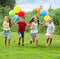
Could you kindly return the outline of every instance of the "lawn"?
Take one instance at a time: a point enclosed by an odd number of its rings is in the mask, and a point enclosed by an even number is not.
[[[30,34],[29,33],[25,33],[25,46],[24,47],[20,46],[20,47],[17,46],[18,38],[18,34],[16,32],[12,32],[11,39],[11,43],[10,47],[8,46],[4,46],[4,39],[3,34],[4,33],[0,32],[0,59],[60,59],[60,36],[58,35],[54,35],[52,45],[48,47],[45,46],[46,42],[46,36],[43,34],[39,34],[39,44],[38,48],[35,47],[35,43],[34,43],[30,45],[29,41],[30,39]]]

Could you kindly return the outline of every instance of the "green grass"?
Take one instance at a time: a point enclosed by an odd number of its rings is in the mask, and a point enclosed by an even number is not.
[[[29,42],[30,38],[30,34],[29,33],[25,33],[25,46],[24,47],[20,46],[20,47],[17,46],[18,38],[18,34],[16,32],[12,32],[11,39],[11,46],[10,47],[8,46],[4,46],[4,39],[3,34],[4,33],[0,32],[0,59],[60,59],[60,36],[58,35],[54,35],[52,45],[48,47],[45,46],[46,42],[46,38],[44,34],[39,34],[39,44],[38,48],[35,47],[35,43],[34,42],[31,46]]]

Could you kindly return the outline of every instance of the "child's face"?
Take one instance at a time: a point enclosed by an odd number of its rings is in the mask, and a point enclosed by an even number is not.
[[[48,19],[50,20],[47,22],[51,23],[52,21],[52,19]]]
[[[9,18],[7,17],[5,17],[5,21],[8,22],[9,22]]]
[[[21,20],[20,21],[24,22],[25,20],[25,19],[21,17]]]
[[[34,22],[37,22],[38,21],[37,17],[34,17]]]

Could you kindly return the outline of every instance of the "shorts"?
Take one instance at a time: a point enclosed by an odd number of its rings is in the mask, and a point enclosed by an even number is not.
[[[10,37],[10,35],[11,31],[9,30],[5,30],[3,31],[4,37]]]
[[[38,33],[31,33],[31,37],[35,36],[36,38],[38,35]]]
[[[24,38],[24,32],[18,32],[18,35],[22,37],[23,40]]]

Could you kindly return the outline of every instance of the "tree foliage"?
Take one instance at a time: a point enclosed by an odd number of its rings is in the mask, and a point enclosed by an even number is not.
[[[0,5],[2,5],[4,7],[8,5],[9,7],[10,5],[10,9],[11,7],[12,9],[15,4],[15,0],[0,0]]]

